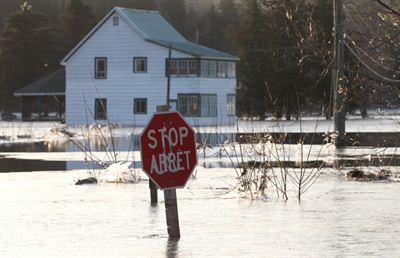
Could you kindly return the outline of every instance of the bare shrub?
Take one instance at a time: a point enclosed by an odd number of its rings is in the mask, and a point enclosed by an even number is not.
[[[238,176],[238,191],[250,194],[251,198],[257,198],[266,194],[269,187],[272,192],[275,192],[278,198],[289,199],[289,189],[294,189],[298,200],[300,201],[303,194],[307,192],[314,184],[323,172],[325,163],[321,158],[321,152],[324,146],[323,142],[319,143],[315,143],[315,138],[316,127],[308,145],[304,143],[306,135],[302,131],[301,127],[299,140],[294,144],[287,143],[289,139],[290,135],[283,132],[273,134],[271,133],[263,133],[241,134],[238,143],[232,142],[226,142],[222,147],[229,158]]]

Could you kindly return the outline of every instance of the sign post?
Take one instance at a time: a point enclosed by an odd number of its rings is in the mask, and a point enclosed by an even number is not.
[[[183,188],[189,179],[197,163],[197,160],[194,130],[189,126],[179,113],[175,112],[162,112],[155,113],[142,133],[140,138],[142,169],[157,186],[159,189],[164,190],[167,224],[169,237],[176,238],[180,237],[179,221],[176,194],[176,188]]]

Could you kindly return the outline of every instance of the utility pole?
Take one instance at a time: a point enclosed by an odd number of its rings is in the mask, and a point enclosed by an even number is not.
[[[342,0],[333,0],[334,20],[334,65],[332,71],[332,90],[334,105],[334,130],[338,133],[337,138],[335,142],[336,147],[343,147],[345,144],[345,124],[346,116],[345,103],[345,99],[346,89],[343,75],[344,53],[344,20],[343,7]]]
[[[172,51],[172,44],[170,44],[168,50],[168,59],[166,63],[167,83],[166,104],[167,105],[161,105],[156,107],[156,111],[159,112],[165,112],[170,110],[170,105],[169,107],[170,99],[170,85],[171,81],[170,70],[170,66]],[[158,202],[158,198],[157,187],[155,183],[151,180],[149,180],[149,187],[150,191],[151,203],[152,206],[156,206]],[[168,205],[168,207],[172,205],[172,208],[168,210],[174,214],[176,206],[176,192],[174,196],[174,193],[175,189],[171,190],[165,190],[164,193],[165,199],[169,199],[174,198],[175,195],[175,206],[173,206],[174,202],[173,200],[172,203],[167,205],[167,201],[165,202],[166,208]],[[179,221],[178,223],[178,230],[176,234],[175,233],[171,234],[173,235],[179,234]],[[169,194],[167,198],[166,196],[167,191]],[[173,197],[169,198],[169,196]]]

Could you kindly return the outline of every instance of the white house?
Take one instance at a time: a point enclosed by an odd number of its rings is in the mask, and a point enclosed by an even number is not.
[[[66,67],[66,123],[70,125],[93,123],[93,119],[100,123],[108,122],[129,125],[145,125],[158,105],[165,105],[167,101],[167,88],[168,76],[167,65],[171,48],[170,71],[170,109],[179,111],[191,125],[213,125],[230,124],[236,120],[235,112],[236,106],[236,67],[237,57],[190,42],[183,37],[156,11],[149,11],[137,10],[115,7],[82,40],[60,63]]]

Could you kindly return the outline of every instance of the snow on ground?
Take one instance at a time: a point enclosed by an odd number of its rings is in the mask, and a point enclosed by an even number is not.
[[[56,128],[61,126],[61,124],[56,122],[10,122],[0,121],[0,143],[17,142],[27,142],[42,141],[47,139],[47,137],[51,136],[51,129]],[[62,139],[62,137],[54,137],[53,135],[53,139]]]
[[[56,122],[10,122],[0,121],[0,143],[46,141],[67,141],[66,137],[58,129],[66,129],[74,134],[79,138],[87,138],[88,135],[107,136],[110,134],[110,128],[106,127],[88,126],[80,126],[66,127],[66,125]],[[305,117],[300,120],[294,120],[288,121],[284,120],[268,119],[264,121],[260,121],[240,120],[237,125],[231,126],[194,126],[195,131],[199,133],[249,133],[264,132],[279,133],[320,132],[325,133],[334,131],[333,120],[326,120],[322,117]],[[369,117],[365,119],[355,115],[348,115],[346,122],[346,132],[400,132],[400,110],[387,110],[383,111],[375,110],[369,111]],[[120,126],[117,125],[112,127],[112,134],[116,137],[124,137],[132,135],[139,135],[144,127]]]

